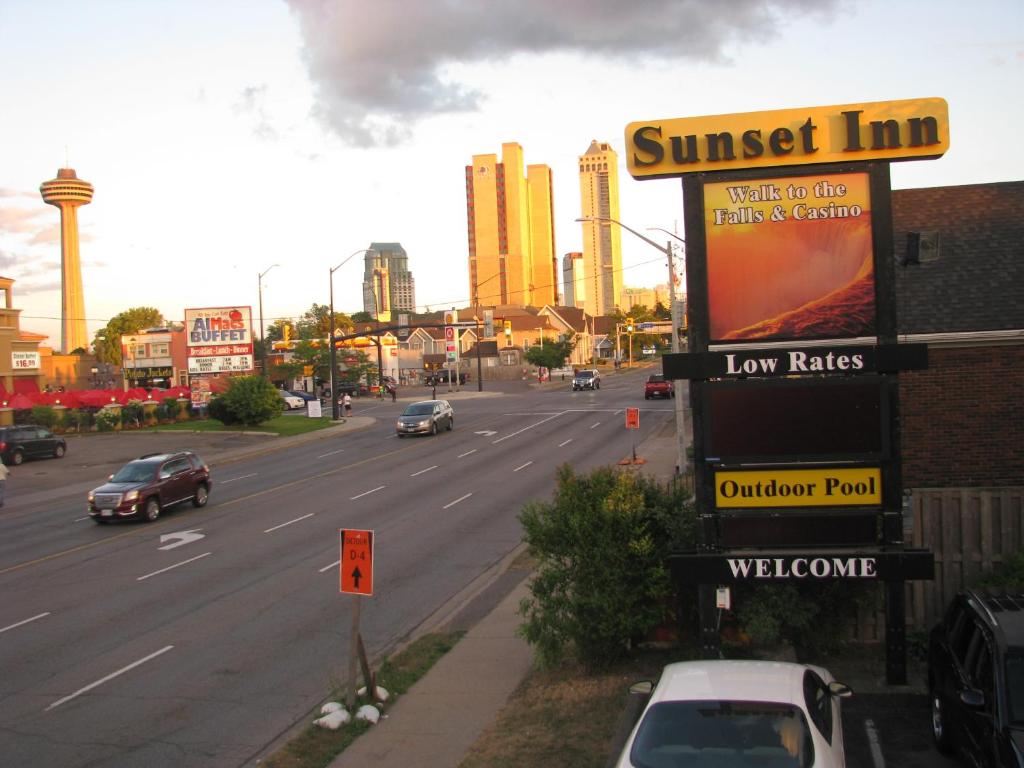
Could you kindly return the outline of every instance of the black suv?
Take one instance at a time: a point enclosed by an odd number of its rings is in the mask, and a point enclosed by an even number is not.
[[[942,621],[930,632],[928,676],[934,741],[941,752],[961,754],[974,766],[1024,768],[1024,592],[990,592],[970,590],[955,596]]]
[[[12,426],[0,427],[0,457],[6,465],[21,465],[26,458],[63,457],[66,451],[66,443],[64,438],[54,435],[50,430],[34,425],[16,425]]]
[[[87,513],[100,525],[111,520],[139,517],[151,522],[157,519],[164,508],[189,499],[196,508],[206,506],[212,482],[208,466],[197,454],[187,451],[169,454],[149,454],[129,462],[109,478],[107,483],[89,492]]]

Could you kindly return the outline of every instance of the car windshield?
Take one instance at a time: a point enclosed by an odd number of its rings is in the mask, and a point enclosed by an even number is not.
[[[1009,706],[1011,722],[1016,725],[1024,725],[1024,653],[1019,653],[1007,655],[1006,664],[1007,696]]]
[[[577,378],[591,378],[593,377],[593,373],[589,371],[582,371],[577,374]]]
[[[814,761],[812,738],[801,710],[793,705],[778,703],[709,700],[705,701],[668,701],[656,703],[648,709],[638,729],[629,757],[636,768],[660,768],[679,765],[710,766],[747,766],[768,765],[789,768],[808,768]]]
[[[148,481],[154,477],[155,469],[157,465],[149,462],[131,462],[120,469],[111,479],[112,482],[125,483]]]
[[[407,407],[403,414],[405,416],[414,416],[429,415],[433,413],[434,407],[432,403],[417,403]]]
[[[653,383],[662,382],[665,380],[663,375],[651,375],[648,380],[648,381]]]

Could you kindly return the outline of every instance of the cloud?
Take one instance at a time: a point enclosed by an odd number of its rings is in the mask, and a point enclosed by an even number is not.
[[[46,245],[59,244],[61,241],[61,228],[59,223],[55,223],[48,226],[36,229],[33,235],[28,242],[31,245]],[[85,239],[80,231],[79,240],[81,241]]]
[[[638,57],[713,62],[725,62],[727,46],[738,41],[771,39],[797,15],[817,14],[829,18],[840,0],[731,0],[727,4],[700,0],[646,0],[642,3],[604,0],[394,0],[286,0],[299,21],[305,62],[316,93],[315,114],[345,141],[359,146],[388,145],[405,141],[415,121],[434,115],[478,110],[486,95],[452,79],[446,72],[452,64],[501,61],[518,54],[571,53],[594,57],[635,61]]]
[[[259,86],[246,86],[239,95],[239,100],[232,106],[236,114],[249,116],[255,118],[253,131],[259,138],[269,141],[273,141],[279,138],[278,132],[270,123],[265,106],[268,87],[264,84]]]
[[[33,233],[39,230],[41,225],[38,221],[54,212],[41,205],[35,208],[0,207],[0,233],[18,234]],[[22,195],[16,192],[9,196],[17,197]]]

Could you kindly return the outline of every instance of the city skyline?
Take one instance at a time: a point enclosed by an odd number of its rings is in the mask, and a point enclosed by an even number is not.
[[[9,119],[0,129],[0,275],[13,279],[23,329],[49,335],[48,346],[59,346],[61,309],[59,221],[39,196],[38,183],[64,164],[94,184],[98,194],[79,214],[80,249],[89,338],[114,315],[133,306],[156,306],[170,320],[181,320],[185,306],[256,305],[257,275],[278,262],[262,286],[266,321],[298,315],[329,297],[325,271],[361,245],[376,240],[402,243],[414,257],[419,309],[469,304],[464,166],[474,152],[515,140],[551,171],[555,259],[583,250],[577,163],[580,151],[594,137],[619,153],[621,221],[642,232],[653,226],[684,234],[680,184],[674,180],[635,182],[625,171],[623,131],[629,121],[936,96],[949,101],[951,148],[941,160],[892,165],[893,188],[942,186],[1024,179],[1024,155],[992,138],[1013,135],[1024,117],[1024,106],[1012,98],[1024,76],[1024,9],[1019,2],[981,0],[967,13],[955,2],[858,3],[742,2],[726,17],[705,11],[702,3],[656,0],[642,19],[629,7],[553,7],[538,0],[491,4],[488,12],[425,1],[395,14],[359,14],[357,3],[257,0],[244,6],[233,3],[78,4],[56,0],[53,4],[4,3],[0,12],[6,42],[0,54]],[[622,285],[651,286],[666,282],[663,256],[632,235],[622,233]],[[335,275],[335,306],[352,312],[362,305],[362,276],[354,260]],[[543,38],[529,21],[544,18]]]

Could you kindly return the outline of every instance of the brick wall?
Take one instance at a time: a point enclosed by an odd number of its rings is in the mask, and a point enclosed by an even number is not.
[[[900,374],[900,404],[902,416],[903,487],[908,488],[943,487],[1024,486],[1024,346],[996,346],[968,348],[930,348],[928,370]]]

